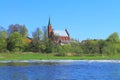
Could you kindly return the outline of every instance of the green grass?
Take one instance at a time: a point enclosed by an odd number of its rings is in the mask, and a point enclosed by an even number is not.
[[[33,53],[1,53],[0,56],[0,60],[109,60],[116,59],[114,60],[119,59],[120,59],[120,54],[112,55],[103,55],[105,56],[101,55],[89,55],[75,56],[54,56],[54,54],[47,54]]]

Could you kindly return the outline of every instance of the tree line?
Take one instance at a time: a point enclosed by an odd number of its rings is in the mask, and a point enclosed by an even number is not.
[[[63,55],[68,55],[65,53],[71,53],[73,55],[90,54],[94,55],[95,54],[101,54],[99,55],[106,54],[106,55],[113,54],[119,54],[120,52],[120,40],[119,36],[117,32],[115,32],[109,35],[107,39],[103,40],[101,39],[92,39],[84,40],[80,42],[76,40],[71,39],[69,43],[64,45],[62,45],[51,40],[49,40],[47,31],[47,27],[43,27],[43,29],[37,28],[36,29],[33,33],[32,31],[32,38],[28,37],[28,30],[25,25],[15,24],[10,24],[7,30],[2,27],[0,27],[0,53],[11,52],[30,52],[47,53],[57,53],[56,55],[60,56]]]

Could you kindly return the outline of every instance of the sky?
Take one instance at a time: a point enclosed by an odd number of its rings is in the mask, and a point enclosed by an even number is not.
[[[38,26],[41,30],[43,27],[48,25],[49,16],[54,30],[62,30],[66,29],[68,30],[71,37],[72,38],[73,38],[80,41],[87,39],[105,39],[111,34],[114,32],[118,32],[120,35],[120,0],[0,0],[0,26],[2,26],[6,29],[8,29],[8,26],[11,24],[17,24],[26,25],[26,26],[29,31],[29,36],[31,36],[32,32],[34,32]]]

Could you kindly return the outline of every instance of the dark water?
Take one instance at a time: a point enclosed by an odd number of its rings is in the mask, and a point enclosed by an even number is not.
[[[28,62],[21,63],[13,62],[5,63],[1,63],[0,66],[0,80],[120,80],[120,63],[112,62],[94,62],[80,61],[76,61],[74,62],[32,62],[26,63]]]

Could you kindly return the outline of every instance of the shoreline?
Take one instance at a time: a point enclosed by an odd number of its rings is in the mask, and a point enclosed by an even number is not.
[[[57,63],[60,63],[65,62],[63,63],[76,62],[86,62],[90,63],[99,62],[106,63],[104,62],[111,63],[120,63],[120,60],[0,60],[0,63],[12,63],[10,62],[15,63],[29,63],[27,62],[34,63],[45,63],[43,62],[48,63],[46,62],[50,63],[48,62],[53,63],[51,62],[55,63],[53,62]]]
[[[87,61],[92,62],[94,59],[94,61],[98,61],[98,60],[102,62],[103,60],[103,63],[106,59],[108,61],[117,60],[115,61],[120,60],[120,54],[118,55],[94,55],[96,56],[92,55],[88,55],[74,56],[56,56],[53,54],[31,54],[33,53],[29,54],[19,54],[15,53],[17,54],[0,54],[0,62],[3,61],[3,62],[6,61],[10,62],[11,61],[12,62],[17,61],[21,62],[25,61],[23,62],[34,61],[39,61],[37,62],[41,61],[45,62],[44,61],[48,62],[46,61],[52,61],[50,62],[55,61],[61,61],[59,62],[66,61],[70,61],[68,62],[73,61],[75,61],[73,62],[78,61]]]

